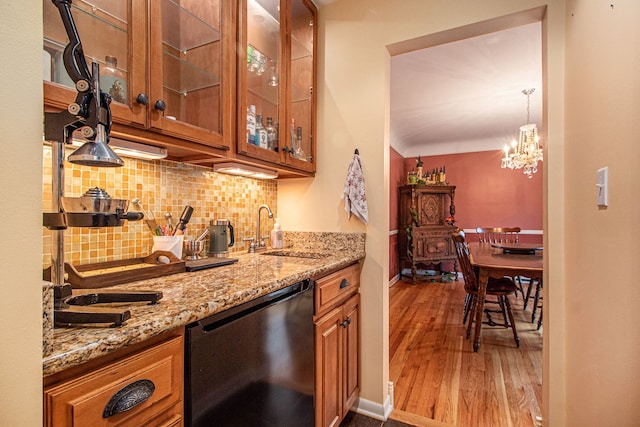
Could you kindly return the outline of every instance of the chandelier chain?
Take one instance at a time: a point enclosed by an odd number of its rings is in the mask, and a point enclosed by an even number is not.
[[[535,91],[535,87],[530,89],[521,90],[523,91],[521,92],[527,96],[527,117],[526,124],[529,124],[530,122],[530,95]]]

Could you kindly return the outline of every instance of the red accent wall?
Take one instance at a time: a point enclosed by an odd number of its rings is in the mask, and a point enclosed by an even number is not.
[[[456,194],[455,198],[457,226],[464,229],[480,227],[519,227],[526,230],[542,230],[542,164],[539,164],[538,172],[530,179],[520,170],[503,169],[500,167],[503,151],[478,152],[422,157],[424,170],[446,166],[446,178],[449,183],[456,186]],[[530,242],[542,242],[542,235],[521,235],[521,241]],[[405,173],[415,168],[416,158],[404,159]]]
[[[390,230],[396,230],[398,226],[398,211],[397,207],[398,199],[398,195],[397,188],[405,184],[407,172],[405,166],[405,159],[391,147],[390,150],[390,226]]]
[[[398,224],[398,212],[397,208],[398,198],[397,188],[405,183],[406,177],[404,158],[391,147],[390,152],[390,218],[389,231],[397,230]],[[399,274],[399,265],[397,253],[397,234],[389,234],[389,278],[392,279]]]
[[[478,227],[508,227],[517,226],[527,230],[542,230],[542,164],[539,164],[539,171],[530,179],[519,170],[501,169],[502,151],[490,151],[422,157],[424,171],[446,166],[446,178],[449,183],[456,186],[455,204],[457,225],[463,229],[474,229]],[[397,188],[405,184],[407,173],[416,167],[416,158],[404,158],[391,147],[390,152],[390,232],[398,228],[397,201]],[[390,279],[398,275],[397,235],[389,235],[389,275]],[[542,235],[521,235],[521,242],[542,242]],[[471,234],[467,237],[471,241],[475,240],[475,235]]]

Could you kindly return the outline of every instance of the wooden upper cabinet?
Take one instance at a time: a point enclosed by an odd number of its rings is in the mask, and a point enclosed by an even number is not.
[[[80,37],[87,62],[90,70],[92,60],[100,64],[101,84],[102,90],[112,95],[111,109],[114,122],[142,126],[146,125],[147,109],[134,101],[139,92],[146,93],[146,87],[146,0],[121,0],[103,1],[76,1],[72,3],[71,10]],[[58,10],[50,0],[43,0],[43,63],[44,97],[45,105],[64,109],[75,100],[77,93],[72,80],[67,73],[63,61],[63,51],[69,40]]]
[[[288,64],[289,86],[287,94],[288,120],[290,127],[290,150],[286,153],[285,158],[287,164],[298,169],[309,171],[315,171],[316,165],[316,148],[315,144],[316,126],[316,104],[315,99],[316,65],[316,46],[317,34],[315,6],[308,0],[291,0],[287,12],[289,16],[288,25]]]
[[[239,4],[239,34],[240,42],[238,46],[238,104],[237,108],[238,122],[237,151],[241,154],[277,165],[281,162],[284,144],[283,133],[285,127],[281,124],[287,119],[282,108],[286,81],[283,69],[284,46],[283,17],[279,0],[241,0]]]
[[[316,79],[317,10],[311,0],[77,0],[72,3],[72,12],[89,66],[92,61],[99,63],[102,90],[112,95],[111,109],[113,122],[112,136],[167,148],[171,159],[208,166],[221,159],[234,159],[280,170],[282,176],[312,176],[316,169]],[[62,54],[68,40],[59,12],[50,0],[42,0],[44,17],[44,102],[47,109],[65,109],[75,100],[77,93],[65,69]],[[247,112],[251,109],[262,125],[262,142],[247,133],[256,126],[247,122]]]
[[[314,90],[316,78],[315,63],[316,29],[315,25],[316,9],[311,1],[301,0],[242,0],[239,5],[238,90],[237,118],[238,122],[237,151],[242,155],[278,166],[283,166],[311,173],[315,172],[315,95]],[[253,130],[256,126],[265,128],[267,140],[261,139],[260,131]]]
[[[206,1],[196,0],[149,0],[150,35],[149,122],[151,128],[159,130],[166,134],[217,147],[229,147],[232,130],[231,117],[234,113],[230,107],[232,100],[232,54],[234,34],[230,2],[219,0]]]
[[[101,89],[112,96],[111,110],[114,123],[152,131],[191,142],[228,150],[233,132],[232,109],[234,50],[235,28],[233,24],[233,10],[229,3],[219,0],[203,2],[195,0],[80,0],[72,2],[72,10],[87,62],[95,61],[100,64]],[[48,0],[43,0],[45,61],[51,56],[51,74],[45,76],[45,104],[57,108],[65,108],[75,99],[76,93],[72,81],[64,69],[62,54],[68,39],[57,8]]]

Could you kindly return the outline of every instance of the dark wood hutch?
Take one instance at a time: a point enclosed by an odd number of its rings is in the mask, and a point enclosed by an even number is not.
[[[410,276],[416,284],[418,277],[418,266],[433,267],[441,274],[434,276],[423,276],[427,279],[442,278],[442,261],[453,260],[457,279],[457,258],[451,235],[457,230],[456,226],[445,223],[446,217],[455,215],[455,207],[454,200],[456,187],[451,185],[435,184],[433,185],[406,185],[399,188],[399,220],[398,243],[399,266],[401,276]],[[405,274],[409,269],[411,274]]]

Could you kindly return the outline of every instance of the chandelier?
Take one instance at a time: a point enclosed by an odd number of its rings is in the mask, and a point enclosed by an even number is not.
[[[532,174],[537,172],[537,164],[543,160],[543,151],[539,144],[539,139],[536,124],[529,124],[530,114],[530,95],[536,90],[532,88],[521,92],[527,96],[527,124],[520,127],[518,142],[514,139],[510,146],[505,143],[504,150],[505,156],[502,160],[501,168],[519,169],[523,169],[523,173],[532,179]]]

